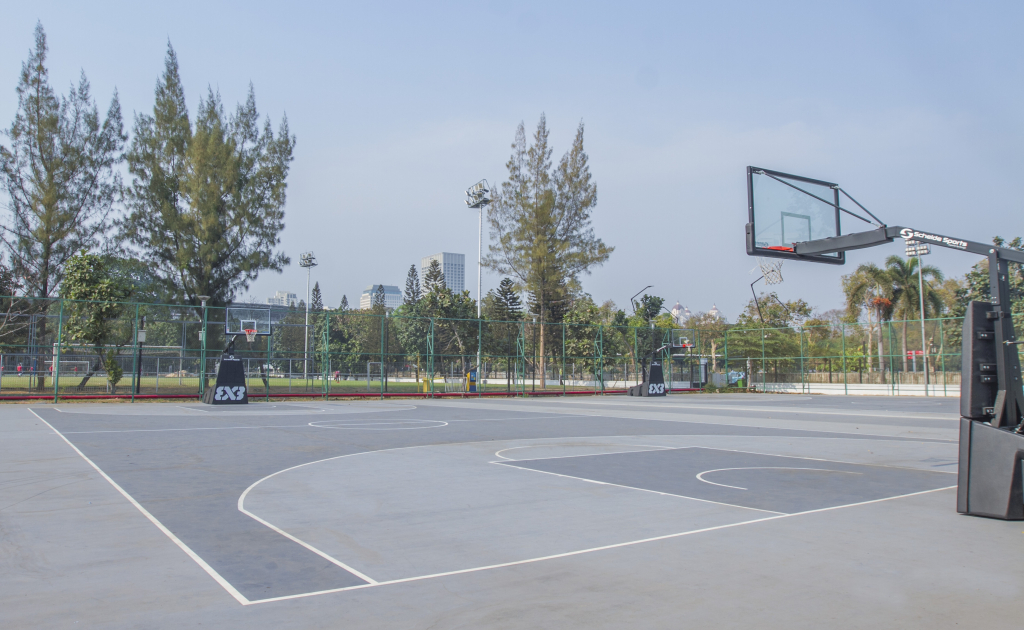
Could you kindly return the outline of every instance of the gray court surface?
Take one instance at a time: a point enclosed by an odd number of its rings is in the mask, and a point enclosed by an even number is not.
[[[957,400],[743,395],[679,395],[660,399],[609,397],[487,400],[256,403],[231,408],[190,404],[73,404],[0,406],[0,627],[492,628],[822,628],[1019,628],[1024,618],[1024,524],[956,515]]]

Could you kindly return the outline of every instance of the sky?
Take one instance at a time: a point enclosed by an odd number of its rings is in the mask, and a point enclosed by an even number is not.
[[[596,234],[615,249],[608,262],[580,280],[598,303],[611,298],[622,308],[640,288],[699,312],[716,305],[732,322],[749,301],[757,262],[745,255],[746,166],[752,165],[838,183],[885,222],[977,241],[1024,235],[1022,208],[1024,65],[1018,38],[1024,7],[1020,2],[473,2],[179,2],[172,3],[72,2],[5,3],[0,31],[0,127],[9,127],[17,107],[15,87],[38,21],[48,33],[51,84],[62,93],[84,70],[103,111],[116,88],[129,129],[135,114],[150,113],[169,41],[177,52],[188,102],[193,111],[209,88],[219,91],[229,112],[253,84],[258,108],[276,127],[284,115],[297,138],[280,247],[293,261],[283,273],[265,272],[241,296],[262,300],[280,290],[305,294],[305,270],[298,267],[300,253],[312,250],[320,263],[312,272],[329,307],[375,283],[403,285],[409,266],[440,250],[467,254],[466,281],[476,298],[477,214],[463,204],[465,189],[484,177],[495,186],[506,179],[511,143],[520,120],[532,131],[542,113],[547,116],[555,162],[568,148],[580,121],[599,197],[592,219]],[[784,300],[801,298],[820,310],[842,307],[841,275],[904,250],[901,242],[847,254],[846,267],[787,261],[777,293]],[[971,255],[935,248],[927,262],[957,277],[979,260]],[[502,278],[484,271],[484,294]]]

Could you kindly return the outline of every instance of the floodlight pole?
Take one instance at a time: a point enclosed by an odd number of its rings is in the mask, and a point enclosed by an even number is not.
[[[490,204],[491,200],[488,196],[490,191],[488,181],[484,178],[465,191],[467,198],[464,202],[471,208],[478,209],[479,215],[478,240],[478,275],[477,298],[477,317],[479,321],[482,317],[482,242],[483,224],[482,219],[484,207]],[[478,326],[477,380],[478,391],[481,380],[480,373],[482,358],[482,326]]]
[[[923,267],[925,263],[920,259],[923,255],[931,253],[930,247],[918,241],[906,240],[907,252],[912,247],[914,256],[918,257],[918,296],[921,302],[921,358],[922,366],[925,370],[925,395],[928,396],[928,350],[927,341],[925,338],[925,279]]]
[[[304,346],[304,381],[308,381],[309,356],[309,320],[310,298],[310,276],[311,268],[317,266],[317,261],[312,251],[301,254],[300,259],[300,267],[307,268],[307,298],[305,302]]]

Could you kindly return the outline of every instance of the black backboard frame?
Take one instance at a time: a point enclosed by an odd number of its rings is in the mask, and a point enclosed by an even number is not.
[[[794,251],[790,251],[757,247],[754,238],[754,204],[753,175],[762,173],[781,178],[827,187],[833,191],[834,197],[832,203],[835,214],[836,228],[836,236],[841,235],[841,224],[839,204],[839,188],[837,184],[753,166],[747,166],[748,208],[748,221],[746,225],[746,247],[747,255],[839,265],[845,264],[845,252],[838,252],[838,255],[824,254],[798,254]]]

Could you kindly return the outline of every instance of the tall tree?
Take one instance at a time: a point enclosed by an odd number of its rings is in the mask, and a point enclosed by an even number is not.
[[[518,321],[522,316],[522,301],[515,289],[515,283],[511,278],[505,277],[501,281],[495,294],[494,309],[494,317],[501,321]]]
[[[524,123],[519,124],[512,147],[513,152],[507,164],[508,178],[494,194],[488,212],[491,243],[484,265],[500,273],[513,276],[533,297],[542,332],[548,313],[548,304],[564,298],[565,287],[576,282],[580,274],[589,274],[592,267],[603,264],[614,250],[594,235],[590,216],[597,203],[597,190],[589,172],[588,157],[584,149],[584,125],[579,124],[572,146],[552,172],[546,117],[542,114],[531,143],[527,144]],[[540,365],[542,374],[546,369],[545,334],[540,335]]]
[[[446,280],[440,264],[436,259],[432,259],[424,276],[423,287],[427,293],[439,290],[446,286]]]
[[[195,123],[190,122],[175,52],[169,43],[164,72],[157,84],[153,115],[136,115],[133,140],[128,155],[128,167],[134,178],[128,193],[129,214],[121,225],[122,236],[159,272],[168,292],[178,299],[196,303],[199,295],[210,295],[212,304],[226,304],[264,270],[280,271],[290,260],[276,249],[283,226],[286,183],[295,142],[283,117],[276,137],[267,118],[261,129],[252,84],[245,103],[238,106],[233,116],[226,117],[219,95],[211,91],[199,104]]]
[[[879,369],[884,372],[886,367],[883,345],[882,324],[892,312],[892,289],[886,271],[871,263],[859,265],[854,273],[843,277],[843,288],[846,299],[846,318],[854,322],[859,319],[862,308],[867,311],[868,325],[868,346],[877,349],[877,354]],[[872,337],[876,323],[878,328],[875,346]]]
[[[313,311],[319,312],[324,310],[324,306],[321,291],[319,287],[319,283],[315,282],[314,286],[311,292],[310,305],[310,310]]]
[[[39,23],[35,31],[35,47],[22,67],[17,89],[18,107],[12,126],[4,131],[10,146],[0,146],[0,181],[8,197],[9,218],[0,226],[0,241],[9,254],[9,259],[27,294],[42,297],[54,296],[63,278],[68,261],[83,250],[93,251],[100,246],[109,228],[112,209],[121,196],[122,182],[117,169],[125,142],[120,105],[116,90],[104,118],[100,116],[84,72],[66,97],[56,95],[48,82],[46,34]]]
[[[386,296],[384,288],[382,284],[378,284],[377,288],[372,297],[372,307],[375,313],[379,310],[382,314],[386,305]]]
[[[347,299],[347,295],[343,295],[338,310],[344,313],[349,309],[349,304]]]
[[[917,274],[920,257],[912,257],[906,260],[898,255],[890,255],[885,262],[885,270],[892,297],[892,307],[894,316],[902,320],[901,331],[901,340],[904,372],[908,370],[908,359],[907,355],[908,345],[908,321],[921,316],[919,282]],[[942,310],[942,299],[932,286],[944,280],[944,274],[937,268],[926,264],[920,268],[923,274],[922,283],[924,290],[925,318],[936,315]]]
[[[422,297],[422,292],[418,273],[415,264],[412,264],[408,272],[405,286],[404,303],[407,305],[415,305]]]

